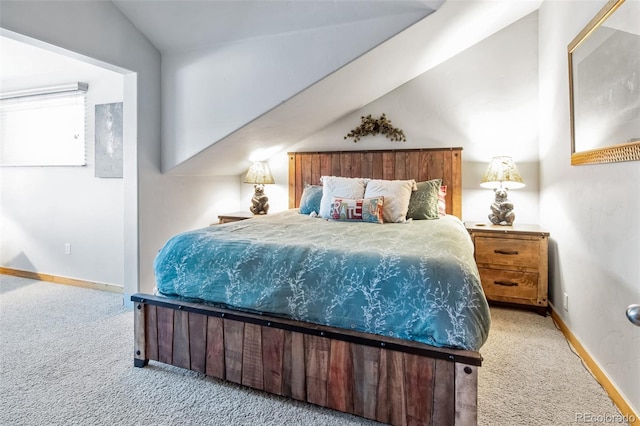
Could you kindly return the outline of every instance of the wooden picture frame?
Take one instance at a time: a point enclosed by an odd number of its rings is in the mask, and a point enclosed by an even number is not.
[[[640,33],[640,3],[622,0],[609,0],[606,4],[568,46],[571,139],[572,143],[571,164],[576,165],[640,160]]]

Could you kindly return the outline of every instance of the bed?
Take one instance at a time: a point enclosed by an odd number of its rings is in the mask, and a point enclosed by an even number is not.
[[[135,305],[135,332],[134,365],[142,367],[152,360],[197,371],[210,376],[390,424],[476,424],[477,371],[482,359],[478,351],[488,334],[489,314],[466,232],[461,222],[461,148],[411,150],[289,153],[289,211],[258,218],[186,232],[170,239],[159,253],[155,266],[159,295],[137,294],[131,297]],[[379,224],[328,220],[298,213],[307,185],[318,183],[321,176],[394,180],[414,179],[419,182],[440,178],[447,189],[445,199],[447,215],[429,220]]]

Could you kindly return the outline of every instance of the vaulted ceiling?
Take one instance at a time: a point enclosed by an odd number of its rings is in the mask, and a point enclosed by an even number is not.
[[[334,96],[334,91],[348,92],[334,81],[329,94],[315,93],[312,99],[296,96],[307,89],[436,10],[443,4],[444,0],[363,0],[187,1],[146,1],[114,0],[115,4],[160,51],[163,58],[163,171],[183,175],[217,175],[238,174],[245,170],[250,157],[260,150],[272,151],[275,146],[283,149],[336,120],[345,113],[344,106],[353,111],[354,105]],[[360,107],[375,98],[355,99]],[[378,83],[363,76],[354,76],[373,85]],[[204,96],[208,101],[197,103]]]
[[[153,44],[160,52],[164,53],[202,48],[215,44],[285,33],[351,23],[389,16],[407,14],[415,14],[425,16],[438,8],[445,0],[242,0],[149,0],[145,1],[113,0],[116,5]]]
[[[252,152],[275,148],[284,150],[326,126],[382,96],[537,9],[542,0],[440,0],[436,1],[352,0],[242,0],[228,1],[152,0],[148,1],[112,0],[126,17],[154,44],[164,57],[194,51],[203,51],[217,45],[227,46],[282,34],[295,34],[312,29],[329,32],[341,25],[361,25],[390,19],[402,26],[400,32],[389,34],[384,40],[372,41],[368,48],[319,78],[310,81],[303,90],[287,93],[225,134],[211,138],[203,148],[199,148],[177,163],[163,169],[170,173],[180,175],[231,175],[243,173]],[[172,146],[164,146],[162,150],[171,150]]]
[[[438,10],[322,78],[257,116],[236,130],[217,140],[201,151],[166,172],[179,175],[209,175],[240,174],[246,170],[249,159],[255,151],[273,152],[274,147],[283,152],[298,142],[339,119],[359,109],[534,11],[539,7],[541,1],[483,0],[464,1],[448,0]],[[378,2],[360,2],[373,5]]]

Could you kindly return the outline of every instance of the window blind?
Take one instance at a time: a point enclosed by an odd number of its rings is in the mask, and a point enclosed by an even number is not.
[[[65,86],[57,86],[51,89],[31,90],[20,93],[3,95],[0,101],[0,166],[84,166],[86,162],[85,135],[86,107],[86,96],[87,85],[83,83],[76,83]]]

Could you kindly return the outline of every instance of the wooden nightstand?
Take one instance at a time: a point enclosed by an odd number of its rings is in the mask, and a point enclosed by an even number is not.
[[[475,257],[485,294],[489,301],[499,302],[531,307],[541,314],[546,315],[548,304],[548,233],[536,225],[520,225],[506,226],[468,222],[464,223],[473,240],[475,248]]]
[[[240,221],[253,218],[254,217],[253,213],[244,211],[239,211],[237,212],[229,213],[217,216],[220,224]]]

